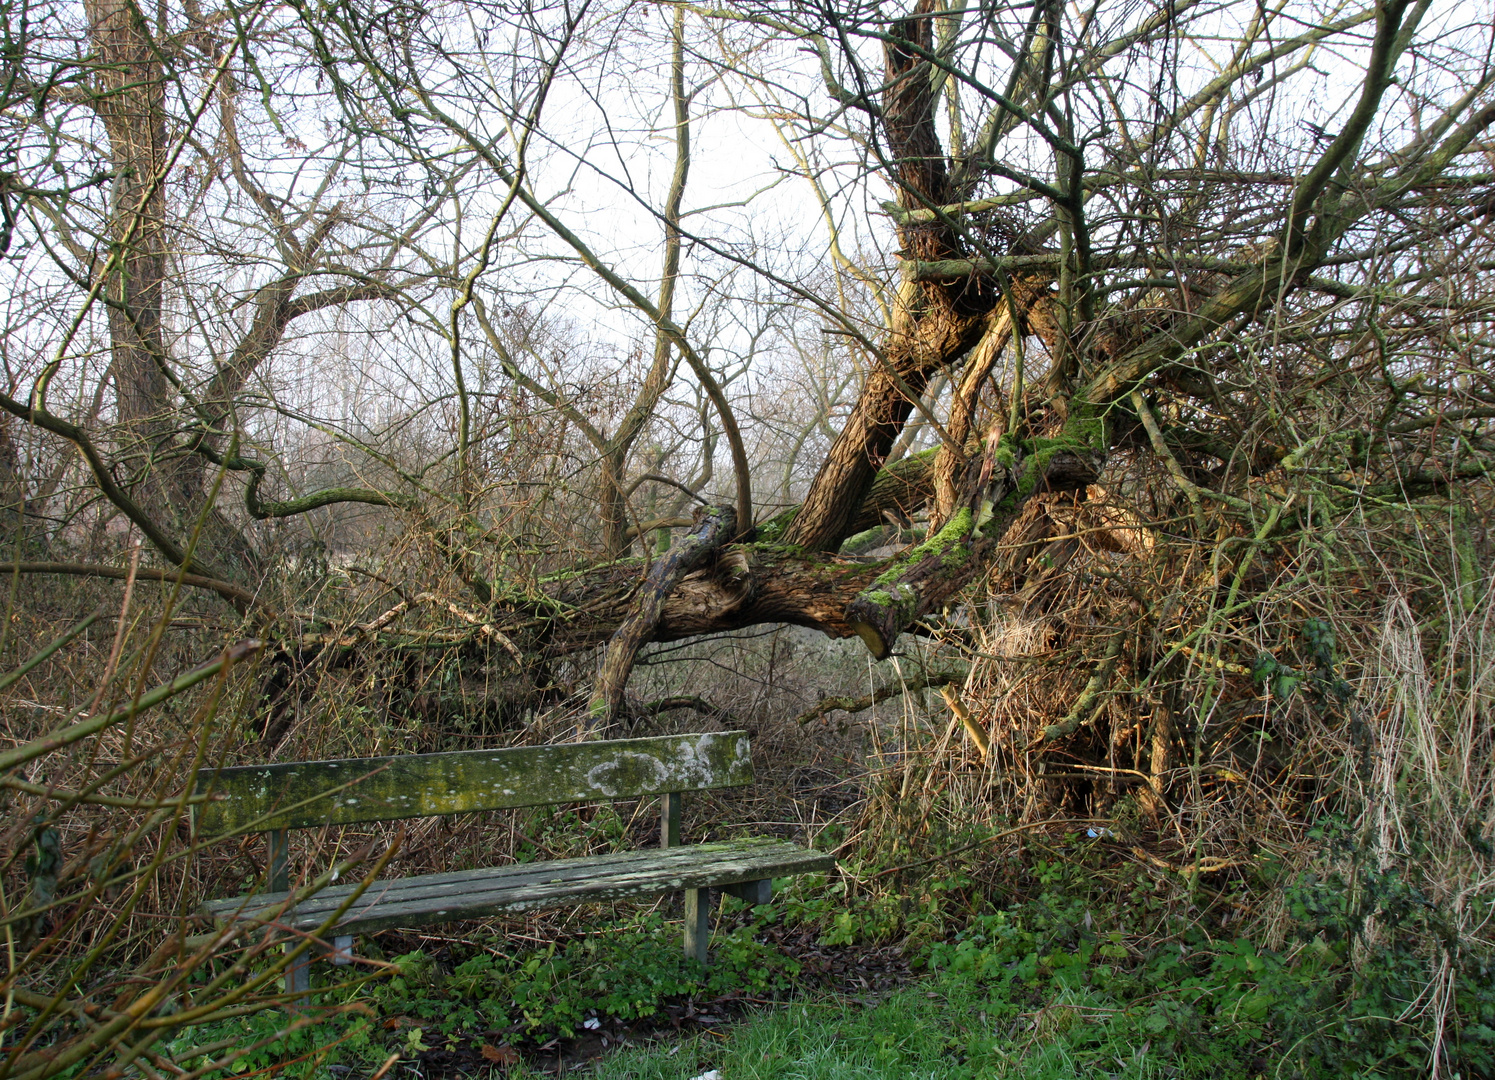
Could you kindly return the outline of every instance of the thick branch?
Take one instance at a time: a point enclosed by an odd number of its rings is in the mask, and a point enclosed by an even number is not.
[[[785,536],[788,542],[810,549],[831,551],[856,530],[851,524],[932,372],[962,356],[979,339],[995,294],[978,281],[953,285],[904,283],[899,291],[881,353],[856,404],[830,450]],[[910,16],[895,23],[884,43],[886,76],[881,127],[892,159],[889,165],[899,186],[899,205],[906,209],[950,203],[952,194],[934,116],[936,101],[930,78],[931,17],[937,6],[927,0],[919,0]],[[954,258],[962,253],[957,236],[946,222],[900,225],[899,241],[910,258],[927,261]]]
[[[263,476],[262,469],[256,471],[246,490],[246,508],[256,520],[290,517],[335,504],[356,503],[408,510],[417,504],[412,497],[370,489],[341,487],[326,489],[290,500],[263,502],[258,498],[258,486]]]
[[[827,553],[806,552],[778,545],[729,545],[713,565],[686,575],[663,603],[658,623],[649,641],[664,642],[772,623],[801,625],[835,638],[844,638],[856,633],[844,617],[846,606],[877,574],[876,566],[844,562]],[[632,559],[585,570],[539,584],[546,596],[544,612],[530,615],[541,627],[540,651],[555,657],[607,642],[624,620],[632,616],[641,560]],[[534,609],[534,599],[516,598],[515,610]]]
[[[860,507],[847,525],[849,536],[883,524],[885,512],[892,512],[901,517],[911,517],[934,495],[934,464],[941,447],[935,447],[901,459],[879,471]],[[800,511],[800,507],[792,507],[758,526],[757,540],[775,543],[782,539]]]
[[[1383,95],[1390,85],[1399,50],[1395,48],[1409,0],[1390,0],[1376,5],[1377,30],[1360,99],[1344,128],[1305,176],[1294,193],[1288,220],[1284,247],[1289,256],[1298,255],[1307,241],[1307,222],[1314,203],[1323,192],[1335,173],[1358,148],[1378,110]]]
[[[609,641],[588,709],[592,727],[618,715],[628,677],[639,649],[652,638],[660,622],[664,605],[684,576],[705,561],[736,533],[736,511],[729,507],[715,507],[698,512],[695,525],[667,555],[655,563],[638,589],[631,611]]]
[[[657,700],[640,706],[635,711],[635,715],[642,717],[655,717],[665,712],[683,709],[690,709],[702,715],[711,716],[726,712],[696,695],[676,695]]]
[[[252,609],[268,610],[253,593],[232,583],[200,575],[165,569],[139,567],[132,572],[135,579],[181,584],[214,592],[229,602],[242,614]],[[130,568],[96,564],[56,562],[0,562],[0,576],[15,574],[53,574],[107,578],[125,580],[132,575]]]
[[[293,274],[270,285],[261,299],[251,327],[236,347],[229,362],[214,376],[203,396],[212,411],[212,422],[221,425],[228,415],[230,399],[279,343],[291,322],[300,317],[326,308],[346,306],[356,302],[389,299],[398,294],[392,286],[376,281],[333,287],[292,299],[293,291],[300,278]]]
[[[887,569],[848,605],[844,617],[878,660],[888,657],[901,632],[948,600],[983,570],[1000,536],[1021,511],[1028,498],[1043,491],[1077,490],[1095,481],[1099,471],[1099,454],[1088,439],[1037,440],[1026,456],[1016,443],[1005,436],[999,445],[989,447],[981,462],[972,464],[966,486],[973,494],[938,532]]]

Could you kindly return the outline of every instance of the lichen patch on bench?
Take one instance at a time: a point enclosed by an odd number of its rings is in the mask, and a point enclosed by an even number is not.
[[[753,782],[748,734],[739,731],[504,749],[250,766],[199,771],[195,791],[211,798],[195,808],[197,831],[205,838],[243,830],[256,831],[420,817],[569,802],[584,802],[740,786]]]

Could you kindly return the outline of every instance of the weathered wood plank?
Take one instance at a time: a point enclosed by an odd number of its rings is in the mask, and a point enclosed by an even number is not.
[[[708,958],[708,948],[711,932],[709,893],[693,888],[685,891],[684,904],[684,936],[683,945],[686,956],[706,965]]]
[[[401,902],[412,897],[444,894],[458,896],[483,886],[484,881],[497,881],[501,887],[523,888],[550,883],[580,881],[604,875],[623,877],[654,872],[670,873],[681,867],[687,869],[718,859],[722,853],[755,855],[771,848],[788,847],[797,852],[805,849],[767,838],[663,849],[649,848],[571,859],[516,863],[494,868],[444,872],[380,881],[371,886],[385,902]],[[356,885],[327,888],[302,902],[303,911],[333,910]],[[253,903],[272,906],[289,893],[280,891],[252,896]],[[242,898],[210,901],[202,907],[204,911],[224,909],[243,903]]]
[[[194,791],[212,798],[193,807],[198,834],[208,839],[243,829],[266,830],[409,818],[558,803],[598,801],[748,785],[753,780],[748,735],[739,731],[505,749],[251,766],[199,771]]]
[[[684,846],[670,849],[641,849],[613,854],[539,862],[512,864],[502,867],[439,873],[376,882],[359,902],[371,901],[377,896],[381,903],[398,903],[436,896],[458,897],[487,888],[526,889],[603,879],[668,878],[698,874],[704,866],[719,874],[727,864],[749,863],[753,865],[785,857],[796,862],[807,854],[818,859],[824,856],[797,846],[765,837],[731,842]],[[326,888],[301,902],[302,913],[331,913],[357,886],[352,884]],[[246,898],[210,901],[202,907],[205,912],[217,914],[248,902],[257,907],[274,908],[290,893],[276,892]],[[723,884],[721,878],[709,884]]]
[[[372,884],[337,924],[338,933],[366,933],[399,926],[425,925],[569,903],[654,896],[683,889],[697,889],[832,869],[833,856],[779,841],[767,840],[697,845],[449,873]],[[322,890],[277,922],[298,931],[316,930],[358,886],[344,885]],[[285,904],[289,895],[282,892],[203,904],[202,913],[217,918],[269,918]]]

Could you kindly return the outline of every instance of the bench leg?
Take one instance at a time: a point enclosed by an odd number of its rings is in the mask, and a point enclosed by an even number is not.
[[[685,893],[685,916],[684,949],[686,956],[695,958],[704,966],[707,962],[707,947],[709,942],[711,929],[710,923],[709,890],[703,889],[687,889]]]
[[[679,847],[681,841],[681,820],[683,797],[681,793],[666,793],[661,796],[661,848]]]
[[[353,959],[352,954],[354,938],[352,935],[338,935],[333,938],[333,948],[330,955],[330,959],[333,964],[339,966],[351,965]]]
[[[308,950],[295,960],[285,970],[284,982],[286,994],[306,994],[310,989],[309,967],[311,950]],[[301,1001],[294,1003],[292,1007],[304,1006],[307,1002],[304,997]],[[287,942],[286,951],[291,951],[294,945]]]

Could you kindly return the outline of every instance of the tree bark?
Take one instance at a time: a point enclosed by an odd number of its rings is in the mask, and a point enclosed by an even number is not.
[[[170,361],[163,326],[168,251],[166,166],[167,162],[166,103],[167,81],[160,50],[138,5],[124,0],[84,0],[97,62],[90,104],[101,122],[108,142],[113,181],[109,229],[115,260],[101,296],[108,312],[112,375],[115,386],[120,450],[132,461],[133,497],[142,510],[183,548],[200,514],[208,515],[192,563],[219,576],[243,579],[253,567],[252,552],[241,534],[217,509],[201,505],[207,493],[202,460],[174,449],[181,428],[175,392],[168,375]]]
[[[946,602],[983,570],[1002,535],[1033,495],[1043,492],[1081,489],[1096,480],[1101,463],[1100,454],[1080,440],[1049,440],[1025,458],[1017,441],[1005,438],[988,446],[980,462],[971,464],[964,487],[970,492],[960,510],[933,536],[896,561],[848,604],[844,617],[877,659],[886,659],[903,630]]]
[[[650,630],[641,619],[624,639],[634,654],[647,641],[669,641],[772,623],[801,625],[839,639],[859,634],[878,658],[886,658],[900,633],[950,598],[983,571],[1004,530],[1031,496],[1045,491],[1076,490],[1094,481],[1099,463],[1097,453],[1080,438],[1046,440],[1025,457],[1017,441],[1006,438],[973,461],[963,479],[964,507],[939,534],[892,562],[874,566],[771,542],[722,546],[712,563],[681,574],[673,587],[646,589],[659,603]],[[640,612],[637,592],[641,562],[631,558],[540,581],[543,604],[525,603],[535,650],[545,656],[560,656],[607,642]]]
[[[631,609],[609,641],[588,708],[589,725],[591,730],[617,717],[622,704],[627,680],[640,647],[654,636],[660,623],[664,605],[685,575],[707,560],[736,534],[736,512],[730,507],[715,507],[698,511],[690,531],[667,555],[653,564],[637,592]],[[739,579],[751,583],[751,576],[739,574]]]
[[[871,370],[865,388],[829,452],[786,536],[787,542],[813,550],[833,551],[854,530],[850,525],[932,373],[942,365],[956,360],[978,341],[994,299],[987,284],[969,277],[955,283],[906,281],[899,290],[878,364]],[[931,48],[932,16],[939,6],[934,0],[919,0],[910,16],[893,24],[885,51],[886,89],[883,102],[883,127],[899,191],[898,204],[908,211],[955,201],[935,125],[936,98],[930,79],[929,64],[919,54]],[[904,255],[924,261],[955,258],[961,250],[958,236],[943,221],[917,222],[905,218],[898,232]]]
[[[967,361],[952,398],[946,430],[956,444],[962,448],[972,433],[980,391],[1013,335],[1009,304],[1003,304],[990,315],[983,335]],[[933,468],[934,503],[931,515],[931,531],[938,531],[955,512],[958,496],[958,480],[966,465],[968,456],[942,444],[937,450]]]
[[[108,139],[114,179],[110,233],[119,253],[105,290],[119,421],[148,453],[155,438],[168,431],[163,413],[171,389],[164,373],[165,355],[161,316],[166,265],[166,192],[163,172],[166,162],[165,76],[157,49],[138,6],[125,0],[84,0],[97,60],[92,104]]]
[[[808,627],[838,639],[856,633],[844,617],[846,606],[876,575],[877,567],[843,561],[827,553],[805,552],[778,545],[735,544],[723,548],[716,562],[684,575],[661,605],[659,619],[648,641],[671,641],[769,623],[786,623]],[[633,593],[639,579],[640,560],[632,559],[583,571],[539,584],[546,598],[543,612],[522,620],[534,631],[535,650],[544,656],[562,656],[607,642],[634,610]]]

